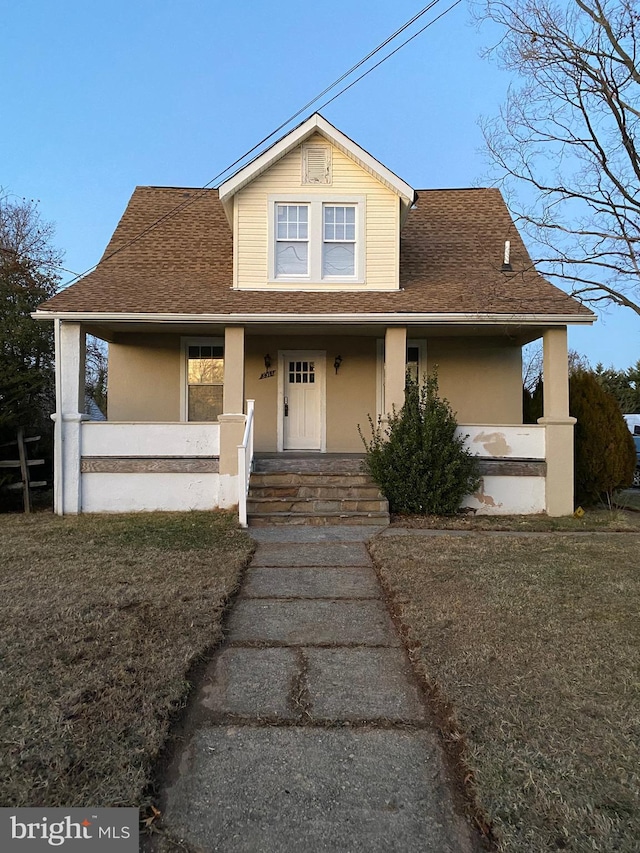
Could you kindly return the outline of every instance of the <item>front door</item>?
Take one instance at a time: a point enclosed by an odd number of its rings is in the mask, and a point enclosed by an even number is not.
[[[286,351],[280,353],[281,369],[280,374],[283,378],[280,402],[282,430],[282,450],[324,450],[325,434],[325,369],[326,355],[322,351],[304,351]]]

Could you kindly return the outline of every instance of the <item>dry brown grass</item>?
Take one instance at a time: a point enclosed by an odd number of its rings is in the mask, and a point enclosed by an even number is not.
[[[540,853],[551,850],[638,853],[640,834],[640,690],[639,653],[640,537],[627,535],[567,536],[416,536],[376,538],[370,549],[414,646],[414,658],[429,680],[447,700],[464,740],[464,758],[473,772],[479,809],[491,820],[500,850],[516,853]]]
[[[640,514],[619,509],[611,510],[588,508],[582,517],[568,516],[554,518],[543,515],[525,515],[499,516],[464,514],[452,516],[393,516],[392,527],[398,527],[482,531],[549,532],[569,532],[573,533],[594,532],[640,532]],[[640,501],[636,504],[633,497],[627,497],[630,493],[624,492],[625,506],[640,506]]]
[[[234,518],[227,513],[155,514],[120,516],[87,516],[61,519],[50,515],[0,516],[0,597],[0,806],[98,806],[141,805],[152,765],[165,740],[171,715],[184,701],[189,688],[186,678],[190,666],[220,639],[222,611],[252,550],[249,538],[237,528]]]

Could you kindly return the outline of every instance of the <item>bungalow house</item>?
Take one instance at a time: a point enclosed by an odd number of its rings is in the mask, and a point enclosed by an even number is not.
[[[137,187],[96,270],[40,306],[34,317],[55,323],[57,388],[55,509],[59,513],[229,507],[238,505],[243,524],[254,455],[272,454],[272,468],[305,454],[339,464],[334,455],[363,453],[357,427],[402,405],[407,368],[418,378],[437,366],[441,393],[450,401],[470,448],[482,458],[483,484],[464,504],[481,512],[545,512],[559,516],[573,512],[573,421],[568,412],[567,324],[593,323],[594,314],[538,275],[497,189],[416,190],[316,113],[214,189]],[[88,332],[109,343],[108,418],[101,423],[84,416],[84,340]],[[544,415],[536,425],[522,424],[521,346],[541,337],[544,351]]]

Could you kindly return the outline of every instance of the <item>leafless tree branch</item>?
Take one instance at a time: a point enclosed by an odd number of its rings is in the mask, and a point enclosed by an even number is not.
[[[503,36],[486,54],[517,73],[521,84],[512,86],[498,118],[481,121],[494,181],[500,182],[514,215],[533,241],[533,253],[540,273],[564,282],[575,296],[590,304],[615,303],[640,314],[640,68],[637,55],[640,44],[640,0],[477,0],[476,11],[479,20],[491,20],[503,28]]]

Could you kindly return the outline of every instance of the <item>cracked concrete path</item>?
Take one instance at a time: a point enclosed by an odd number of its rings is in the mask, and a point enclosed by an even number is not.
[[[381,853],[472,853],[478,841],[454,803],[440,745],[425,709],[424,698],[387,608],[364,542],[376,531],[359,528],[295,529],[284,527],[251,530],[258,546],[239,595],[227,622],[225,643],[208,666],[192,706],[187,739],[174,760],[164,794],[164,824],[172,836],[198,851],[281,853],[300,850]]]

